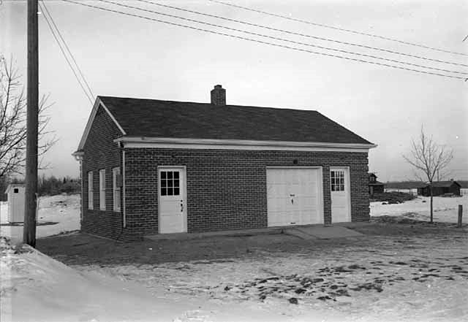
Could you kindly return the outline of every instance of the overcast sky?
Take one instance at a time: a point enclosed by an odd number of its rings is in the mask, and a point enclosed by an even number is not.
[[[468,81],[408,71],[272,46],[180,27],[54,0],[47,0],[46,4],[56,24],[84,74],[94,94],[114,96],[204,102],[209,102],[209,93],[215,84],[222,84],[227,90],[228,104],[317,110],[378,146],[370,151],[369,166],[381,181],[414,179],[412,168],[401,157],[409,152],[411,139],[417,137],[421,126],[438,142],[454,149],[450,178],[468,180]],[[372,34],[464,54],[460,55],[441,52],[367,36],[279,18],[203,0],[173,0],[160,3],[308,35],[400,52],[410,55],[468,65],[468,40],[462,41],[468,34],[468,0],[332,1],[281,1],[275,0],[235,1],[238,5],[315,23]],[[50,126],[59,140],[46,157],[51,167],[46,174],[78,176],[78,164],[71,155],[77,147],[92,107],[70,70],[41,13],[40,18],[40,92],[49,95],[54,105],[49,111],[51,117]],[[162,20],[317,52],[343,56],[447,75],[468,77],[468,67],[389,53],[273,31],[156,6],[138,1],[114,1],[151,10],[308,44],[361,53],[423,66],[460,72],[454,73],[321,49],[301,44],[269,39],[212,26],[208,26],[95,1],[75,0],[88,4]],[[0,7],[0,53],[15,62],[26,83],[26,0],[9,1],[4,0]]]

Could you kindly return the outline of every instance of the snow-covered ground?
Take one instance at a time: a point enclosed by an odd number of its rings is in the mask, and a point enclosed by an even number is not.
[[[366,248],[342,247],[327,254],[318,253],[314,256],[307,254],[265,254],[259,258],[243,259],[209,260],[136,266],[80,266],[68,267],[36,251],[18,251],[1,241],[1,321],[172,321],[176,322],[203,321],[421,321],[466,321],[468,317],[466,299],[468,295],[468,256],[459,241],[435,240],[428,246],[426,239],[412,239],[403,247],[396,247],[387,239],[376,239],[377,248],[372,246]]]
[[[38,217],[38,223],[36,231],[37,238],[45,237],[69,231],[79,230],[80,226],[80,195],[65,195],[48,196],[40,197],[38,201],[39,208]],[[18,242],[22,240],[23,236],[23,225],[18,225],[12,226],[8,224],[8,202],[0,202],[0,236],[4,236],[8,237],[14,242]]]
[[[381,202],[372,202],[370,206],[370,212],[371,216],[381,216],[386,215],[395,216],[404,215],[419,220],[429,220],[430,216],[430,198],[419,196],[415,199],[399,204],[385,204]],[[458,220],[458,205],[463,205],[464,217],[464,223],[468,222],[468,194],[461,197],[434,197],[434,222],[445,222],[456,223]]]
[[[328,254],[301,254],[289,255],[283,254],[267,255],[259,259],[200,261],[134,266],[76,266],[77,270],[98,272],[113,275],[123,280],[136,281],[146,286],[151,293],[164,298],[178,300],[188,297],[202,299],[207,303],[221,303],[227,306],[242,303],[255,307],[287,321],[468,321],[468,257],[466,251],[466,241],[438,240],[412,239],[395,246],[391,240],[376,237],[375,244],[367,248],[341,247]],[[211,314],[206,321],[217,320]]]
[[[107,270],[90,268],[76,270],[26,246],[21,249],[13,246],[2,236],[0,242],[1,259],[0,264],[0,289],[1,301],[0,322],[55,321],[65,322],[72,321],[80,322],[147,321],[199,322],[206,321],[300,321],[290,319],[291,315],[284,308],[280,311],[261,307],[258,303],[233,301],[224,302],[216,301],[208,301],[194,289],[195,296],[184,294],[168,296],[164,291],[158,292],[149,290],[139,283],[114,274]],[[322,321],[342,321],[342,314],[315,311],[313,316]]]
[[[255,251],[255,255],[240,259],[199,260],[195,261],[145,265],[78,265],[69,267],[27,247],[23,250],[14,247],[4,239],[0,240],[1,261],[0,268],[1,321],[176,321],[354,321],[468,321],[468,259],[466,234],[429,237],[408,236],[384,237],[368,236],[369,244],[340,244],[329,248],[292,254]],[[59,224],[38,226],[38,237],[79,229],[79,196],[56,196],[42,198],[40,202],[39,222],[55,222]],[[429,206],[427,197],[396,205],[371,204],[372,216],[417,213],[424,217]],[[435,198],[435,216],[437,221],[455,221],[458,204],[463,204],[466,211],[468,198]],[[2,236],[20,237],[22,227],[0,226]],[[4,204],[1,209],[3,224],[6,208]]]

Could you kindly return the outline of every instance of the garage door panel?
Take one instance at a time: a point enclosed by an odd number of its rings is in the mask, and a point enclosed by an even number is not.
[[[296,169],[267,169],[267,196],[268,218],[268,226],[300,225],[318,223],[323,222],[320,198],[321,194],[319,178],[320,169],[302,168]]]

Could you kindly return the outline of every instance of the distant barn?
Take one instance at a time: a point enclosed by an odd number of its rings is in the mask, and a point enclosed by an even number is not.
[[[446,194],[451,194],[455,195],[460,196],[460,192],[461,186],[458,182],[452,180],[450,181],[443,181],[433,182],[432,184],[433,196],[440,196]],[[429,196],[431,195],[430,190],[430,186],[429,184],[422,188],[418,189],[418,194],[425,196]]]

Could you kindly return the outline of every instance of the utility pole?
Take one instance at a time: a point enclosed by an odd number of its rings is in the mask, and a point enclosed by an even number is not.
[[[23,242],[35,248],[36,240],[36,219],[38,171],[38,123],[39,97],[38,48],[38,0],[28,0],[27,5],[27,100],[27,126],[26,149],[26,172],[25,203],[25,212],[23,236]]]

